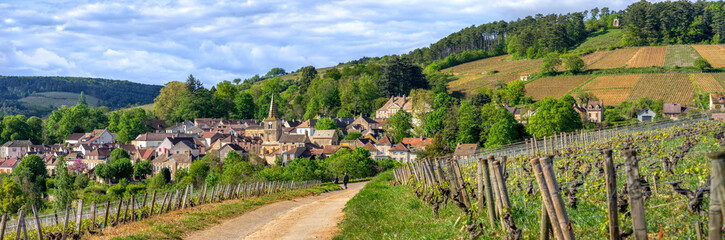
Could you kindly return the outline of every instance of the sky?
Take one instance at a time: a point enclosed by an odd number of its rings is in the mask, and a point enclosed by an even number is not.
[[[162,85],[171,81],[184,81],[191,73],[209,87],[223,80],[244,79],[257,74],[263,75],[272,68],[281,67],[290,72],[305,66],[325,67],[361,58],[406,53],[414,49],[427,46],[448,35],[465,27],[501,20],[508,21],[539,13],[565,13],[605,7],[615,10],[623,9],[636,0],[446,0],[388,0],[380,1],[358,0],[328,1],[305,0],[233,1],[149,1],[140,0],[120,1],[18,1],[0,0],[0,76],[65,76],[106,78]]]

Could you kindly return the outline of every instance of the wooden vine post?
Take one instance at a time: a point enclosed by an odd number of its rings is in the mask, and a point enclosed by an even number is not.
[[[37,208],[34,204],[32,207],[37,230],[37,235],[39,240],[43,240],[43,235],[42,228],[38,213]],[[0,238],[2,238],[2,235],[0,235]]]
[[[554,235],[556,239],[564,239],[560,225],[555,223],[558,223],[558,219],[556,214],[553,214],[554,210],[553,206],[548,189],[545,182],[540,159],[532,159],[530,162],[541,193],[542,201],[547,213],[552,213],[547,215],[551,224]],[[541,233],[542,235],[547,234],[548,231]],[[542,221],[542,225],[546,224]]]
[[[2,215],[2,219],[0,219],[0,239],[4,237],[6,227],[8,218],[7,213],[3,213]]]
[[[67,236],[67,231],[68,225],[70,218],[70,212],[71,208],[69,204],[66,209],[66,213],[65,215],[63,231],[62,233],[61,240],[64,240]]]
[[[725,151],[717,151],[708,155],[711,160],[711,179],[710,192],[709,221],[709,234],[708,239],[713,240],[713,239],[722,240],[722,232],[721,228],[723,225],[722,205],[725,201]]]
[[[479,212],[483,211],[482,203],[484,202],[484,195],[485,197],[485,202],[487,206],[487,216],[491,227],[495,225],[495,208],[493,200],[493,196],[491,186],[488,169],[487,159],[482,158],[478,160],[478,174],[479,172],[478,180],[478,184]]]
[[[638,168],[638,164],[635,150],[629,149],[624,151],[625,157],[626,155],[625,167],[627,182],[627,190],[630,204],[633,228],[635,239],[640,240],[647,239],[647,231],[644,207],[643,191],[639,182],[640,176]]]
[[[609,226],[609,232],[610,240],[620,240],[618,221],[619,222],[617,206],[616,173],[613,162],[612,152],[611,148],[603,151],[604,157],[604,162],[605,180],[607,199],[607,203]]]
[[[76,234],[79,235],[81,234],[82,216],[83,210],[83,199],[79,199],[78,202],[77,214],[76,219]]]
[[[552,157],[548,156],[539,159],[546,184],[554,210],[554,212],[548,212],[550,213],[554,213],[557,215],[558,223],[560,227],[564,240],[571,240],[575,239],[573,232],[572,226],[565,208],[565,204],[561,195],[561,190],[554,173]],[[557,224],[557,223],[552,221],[552,225]]]

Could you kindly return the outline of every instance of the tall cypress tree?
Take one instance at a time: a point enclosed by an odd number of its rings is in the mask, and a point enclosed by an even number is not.
[[[77,105],[86,105],[87,107],[87,103],[86,98],[83,91],[82,90],[79,96]]]

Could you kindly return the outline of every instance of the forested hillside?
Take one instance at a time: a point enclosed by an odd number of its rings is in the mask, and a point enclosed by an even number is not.
[[[93,78],[68,77],[0,76],[0,99],[2,106],[0,113],[7,115],[22,114],[32,116],[45,116],[57,107],[52,101],[56,100],[77,99],[77,96],[66,97],[58,92],[78,94],[82,92],[86,95],[93,97],[92,106],[105,106],[112,109],[117,108],[152,103],[162,86],[136,83],[128,81],[123,81]],[[23,99],[30,96],[45,97],[46,102]],[[38,94],[38,93],[54,92],[56,94]]]

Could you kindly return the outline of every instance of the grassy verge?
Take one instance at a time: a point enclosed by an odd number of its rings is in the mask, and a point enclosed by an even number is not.
[[[453,226],[458,217],[462,216],[462,212],[451,204],[439,210],[439,218],[433,218],[432,208],[416,197],[411,187],[406,185],[392,186],[390,182],[393,178],[393,173],[389,171],[380,174],[370,182],[354,197],[346,204],[344,220],[339,224],[339,234],[333,239],[455,239],[467,237],[464,231],[458,231],[462,226]]]
[[[194,231],[201,230],[221,222],[226,219],[233,218],[260,207],[264,205],[295,198],[318,194],[342,189],[337,185],[333,184],[324,184],[324,185],[308,189],[303,189],[263,196],[257,198],[230,200],[219,203],[207,204],[183,210],[179,210],[137,222],[109,229],[104,231],[103,235],[88,236],[92,239],[181,239],[187,234]]]

